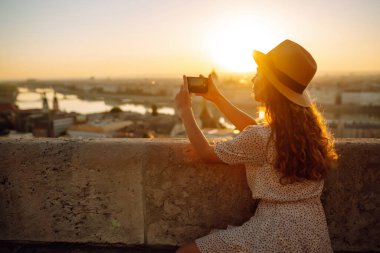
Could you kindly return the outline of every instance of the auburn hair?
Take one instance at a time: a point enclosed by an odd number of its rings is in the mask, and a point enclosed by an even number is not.
[[[320,180],[326,177],[327,173],[334,167],[338,157],[334,147],[334,139],[327,127],[324,119],[314,103],[309,107],[302,107],[290,101],[272,86],[268,80],[264,78],[262,99],[266,107],[266,120],[271,128],[271,140],[275,139],[275,146],[277,153],[277,158],[274,165],[276,169],[282,173],[280,183],[285,184],[297,182],[305,180]]]

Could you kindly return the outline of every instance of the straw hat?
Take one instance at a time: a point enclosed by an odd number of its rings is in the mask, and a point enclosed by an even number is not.
[[[311,103],[310,97],[307,91],[305,90],[312,79],[317,69],[317,65],[310,53],[298,44],[290,40],[285,40],[278,45],[266,54],[255,50],[253,54],[253,57],[259,68],[264,74],[264,75],[277,90],[292,102],[304,107],[309,107]]]

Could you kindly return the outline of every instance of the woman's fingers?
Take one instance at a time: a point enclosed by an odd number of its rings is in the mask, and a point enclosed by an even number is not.
[[[191,97],[189,92],[188,89],[187,79],[185,75],[183,75],[183,83],[180,87],[180,89],[175,98],[176,106],[178,110],[181,110],[185,108],[191,107]]]
[[[184,90],[188,92],[189,91],[188,88],[188,84],[186,75],[183,75],[183,84]]]
[[[210,73],[208,76],[208,83],[211,84],[209,83],[214,84],[212,77],[212,76]]]

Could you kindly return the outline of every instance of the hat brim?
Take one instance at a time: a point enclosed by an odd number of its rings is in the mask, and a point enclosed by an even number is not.
[[[275,75],[268,66],[267,61],[266,59],[267,55],[259,51],[254,50],[253,57],[259,68],[264,74],[265,76],[276,89],[283,95],[288,99],[294,103],[299,105],[303,107],[310,107],[311,103],[310,95],[309,94],[307,90],[306,90],[301,94],[294,91],[289,88],[283,84],[277,79]]]

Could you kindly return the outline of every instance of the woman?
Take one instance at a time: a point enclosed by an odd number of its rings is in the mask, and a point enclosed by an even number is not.
[[[241,226],[218,231],[197,239],[193,243],[180,247],[177,252],[332,252],[324,211],[320,200],[324,179],[337,157],[333,144],[333,139],[328,132],[321,116],[305,90],[316,72],[316,64],[312,56],[302,47],[293,41],[285,40],[267,54],[255,51],[253,56],[258,66],[257,76],[253,79],[255,99],[265,104],[267,125],[257,125],[254,119],[235,107],[223,96],[209,77],[209,91],[202,96],[215,104],[241,132],[238,136],[231,140],[210,145],[196,124],[191,107],[191,98],[187,87],[186,78],[176,98],[178,112],[184,124],[190,142],[201,157],[207,162],[222,162],[230,164],[245,164],[247,179],[253,198],[261,199],[255,215]]]

